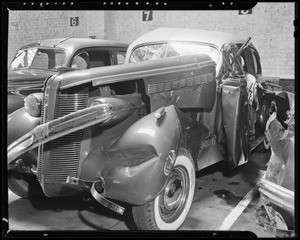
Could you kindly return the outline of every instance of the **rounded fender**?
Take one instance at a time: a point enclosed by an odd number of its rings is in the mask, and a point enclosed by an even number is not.
[[[40,118],[31,117],[26,111],[24,107],[21,108],[13,112],[12,114],[8,115],[7,132],[7,146],[8,146],[13,142],[22,136],[26,133],[35,128],[36,126],[40,124]]]
[[[145,204],[153,199],[160,193],[164,186],[168,177],[164,172],[164,167],[168,158],[173,154],[177,154],[181,136],[181,124],[174,106],[170,106],[165,108],[163,113],[159,118],[156,111],[144,117],[129,127],[116,141],[111,144],[106,153],[107,160],[105,165],[101,171],[101,176],[103,179],[103,196],[109,198],[118,200],[137,205]]]
[[[8,103],[7,108],[8,106],[7,110],[7,114],[11,114],[12,113],[18,109],[22,108],[24,105],[24,98],[20,97],[22,96],[12,95],[8,95],[7,98],[7,105]]]

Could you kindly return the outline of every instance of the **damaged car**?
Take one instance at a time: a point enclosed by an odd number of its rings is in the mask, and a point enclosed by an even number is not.
[[[24,106],[24,98],[31,94],[39,91],[41,92],[45,79],[53,75],[72,70],[84,69],[121,64],[124,62],[127,48],[129,44],[121,42],[106,40],[83,38],[74,38],[62,38],[41,40],[37,42],[28,44],[20,48],[16,54],[8,70],[8,108],[7,110],[8,114]]]
[[[232,168],[246,163],[252,150],[264,143],[264,132],[272,101],[279,101],[283,100],[267,88],[267,84],[263,80],[259,55],[250,38],[245,39],[226,33],[193,29],[159,28],[140,37],[129,46],[126,55],[125,64],[100,68],[74,71],[52,76],[46,80],[42,93],[33,93],[36,101],[21,112],[14,112],[8,122],[8,186],[11,191],[24,198],[30,198],[42,196],[57,197],[83,193],[90,194],[99,203],[120,214],[124,213],[125,209],[123,203],[129,204],[136,226],[142,230],[176,230],[183,224],[192,203],[195,187],[195,172],[220,161],[226,161]]]
[[[287,119],[283,123],[279,121],[278,116],[282,115],[282,111],[287,110],[281,107],[283,106],[274,101],[272,104],[270,117],[266,125],[266,137],[271,149],[271,154],[266,173],[259,183],[260,200],[257,207],[257,223],[265,228],[264,229],[275,237],[295,237],[295,154],[295,108],[294,93],[277,94],[287,100],[290,109],[287,112]]]

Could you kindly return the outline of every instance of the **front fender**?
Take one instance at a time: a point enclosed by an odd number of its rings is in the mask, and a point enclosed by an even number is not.
[[[7,135],[7,146],[9,145],[17,139],[32,130],[38,125],[40,124],[40,118],[36,118],[29,115],[26,111],[24,107],[22,107],[14,112],[8,116]]]
[[[154,112],[148,115],[136,122],[129,128],[114,142],[105,151],[99,150],[94,156],[101,156],[101,159],[96,160],[92,158],[86,159],[81,176],[82,179],[86,176],[91,177],[91,172],[94,172],[95,178],[97,173],[99,178],[102,178],[104,190],[102,196],[136,205],[145,204],[153,199],[160,193],[164,186],[168,176],[164,174],[164,166],[171,150],[174,150],[177,155],[181,134],[181,124],[179,120],[174,106],[165,107],[165,112],[160,119],[156,118]],[[89,164],[93,165],[92,169]]]
[[[18,109],[22,108],[24,105],[24,98],[20,96],[16,95],[8,95],[7,98],[7,114],[11,114],[12,113]]]

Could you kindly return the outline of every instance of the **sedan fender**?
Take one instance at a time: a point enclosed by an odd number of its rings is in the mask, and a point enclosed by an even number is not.
[[[98,178],[102,179],[103,190],[102,195],[105,197],[137,205],[141,205],[154,199],[162,190],[167,180],[169,172],[174,165],[179,146],[181,135],[181,124],[176,111],[176,109],[173,105],[168,107],[162,108],[148,115],[136,122],[124,132],[125,133],[109,146],[107,150],[98,150],[85,160],[81,176],[82,179],[91,178],[91,174],[98,174]],[[100,157],[95,159],[96,155]]]
[[[12,113],[13,114],[8,115],[7,136],[7,144],[9,145],[16,140],[33,129],[40,124],[40,118],[33,117],[29,115],[26,111],[24,107],[23,107]]]
[[[24,103],[24,98],[18,95],[8,95],[7,98],[7,114],[11,114],[12,113],[18,109],[23,107]]]

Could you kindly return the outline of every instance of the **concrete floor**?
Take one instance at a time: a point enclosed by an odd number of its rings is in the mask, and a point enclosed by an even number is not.
[[[47,233],[52,230],[61,231],[87,231],[91,233],[95,231],[120,230],[137,230],[132,218],[130,206],[123,206],[127,208],[123,216],[117,214],[105,208],[92,199],[88,201],[83,201],[81,196],[58,198],[51,199],[47,198],[31,201],[20,198],[9,191],[8,198],[8,208],[9,214],[8,218],[9,230],[13,232],[17,230],[41,231]],[[236,207],[245,196],[256,184],[263,174],[266,169],[266,164],[271,153],[262,154],[254,152],[247,164],[230,170],[223,164],[218,163],[203,170],[196,175],[196,190],[191,208],[185,221],[179,230],[188,234],[192,231],[197,234],[206,233],[200,231],[213,231],[213,234],[221,234],[218,230],[225,221],[226,217],[233,212]],[[255,207],[258,202],[259,197],[259,193],[255,192],[254,197],[248,205],[231,225],[227,223],[227,227],[226,232],[237,231],[249,231],[253,233],[258,237],[272,237],[269,233],[265,232],[264,229],[256,224]]]

